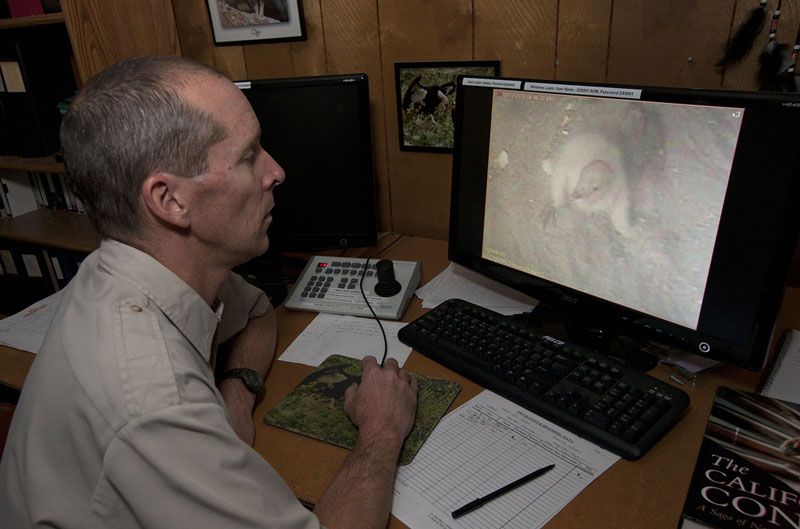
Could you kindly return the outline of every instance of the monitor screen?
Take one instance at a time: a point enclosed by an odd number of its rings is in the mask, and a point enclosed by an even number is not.
[[[761,369],[767,352],[797,237],[800,190],[800,96],[796,94],[754,93],[463,77],[458,82],[449,258],[508,284],[555,307],[567,318],[591,316],[618,332],[639,336],[752,369]]]
[[[276,205],[272,213],[273,219],[269,232],[271,250],[315,251],[325,249],[370,246],[376,243],[377,229],[370,120],[368,82],[367,74],[354,74],[262,80],[240,81],[236,83],[250,102],[262,128],[261,146],[285,169],[287,178],[275,191]]]

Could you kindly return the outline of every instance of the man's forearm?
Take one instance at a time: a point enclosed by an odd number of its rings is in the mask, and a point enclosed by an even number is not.
[[[266,314],[260,317],[251,319],[245,329],[233,338],[227,348],[224,366],[226,370],[241,367],[252,369],[259,373],[261,377],[265,377],[273,361],[276,339],[276,324],[274,310],[270,307]],[[239,437],[249,445],[253,445],[255,430],[252,417],[252,411],[256,401],[256,396],[248,391],[239,379],[227,379],[220,382],[218,386],[229,412],[232,427]]]
[[[392,502],[394,478],[402,442],[398,445],[396,440],[389,441],[377,440],[365,441],[360,438],[358,444],[351,452],[317,504],[314,511],[323,525],[330,529],[377,529],[386,527]]]
[[[225,370],[239,367],[246,367],[257,371],[262,377],[266,376],[273,360],[277,335],[277,327],[274,310],[272,306],[264,315],[250,320],[245,328],[231,340],[227,349],[225,361]]]

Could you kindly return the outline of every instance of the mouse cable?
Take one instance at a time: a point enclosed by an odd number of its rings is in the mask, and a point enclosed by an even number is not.
[[[363,298],[373,317],[378,324],[383,337],[384,347],[384,351],[380,363],[380,367],[383,367],[388,353],[388,344],[386,334],[381,322],[372,308],[364,291],[363,285],[363,281],[369,266],[370,257],[367,257],[361,275],[359,283],[359,287]]]

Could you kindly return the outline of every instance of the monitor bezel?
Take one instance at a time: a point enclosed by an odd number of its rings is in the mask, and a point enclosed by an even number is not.
[[[508,77],[498,78],[484,78],[477,76],[459,76],[457,83],[457,107],[455,115],[455,129],[448,252],[449,259],[536,298],[574,314],[602,314],[602,322],[614,333],[645,336],[650,340],[751,370],[760,370],[765,363],[773,338],[775,323],[780,309],[800,226],[800,208],[791,208],[792,200],[786,199],[782,214],[783,222],[777,229],[776,240],[779,244],[770,255],[770,262],[765,266],[767,277],[761,290],[760,301],[753,324],[754,329],[746,343],[734,343],[722,337],[691,329],[544,279],[538,278],[485,259],[461,247],[459,243],[460,230],[466,229],[461,224],[459,207],[463,192],[459,172],[464,161],[462,138],[464,131],[464,109],[468,107],[464,94],[464,79],[486,79],[493,82],[516,81],[522,85],[526,82],[578,86],[586,85],[616,89],[642,90],[647,100],[691,102],[701,103],[713,100],[721,104],[725,102],[743,102],[749,105],[762,103],[773,104],[778,100],[789,102],[791,106],[800,106],[800,95],[665,87],[636,86],[619,84],[572,82]],[[800,200],[800,160],[796,155],[792,183],[787,194]]]
[[[326,233],[298,232],[294,233],[269,231],[270,245],[269,253],[275,253],[284,251],[309,252],[337,249],[368,247],[376,244],[378,231],[376,174],[373,148],[368,75],[364,73],[354,73],[282,78],[254,79],[245,79],[234,82],[241,89],[245,86],[250,90],[288,89],[321,86],[354,86],[358,100],[359,126],[363,154],[360,161],[358,174],[364,200],[359,207],[364,221],[359,232],[330,232]],[[262,145],[269,153],[269,145],[263,145],[262,139]],[[258,118],[258,110],[254,109]]]

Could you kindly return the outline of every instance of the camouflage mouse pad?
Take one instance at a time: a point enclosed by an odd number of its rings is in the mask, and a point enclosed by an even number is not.
[[[288,395],[265,415],[264,422],[268,424],[349,449],[355,446],[357,438],[357,429],[344,412],[344,391],[354,382],[359,382],[362,374],[361,360],[332,354]],[[401,465],[409,464],[461,389],[460,384],[450,381],[430,378],[415,374],[418,382],[418,399],[415,423],[403,446],[399,461]]]

